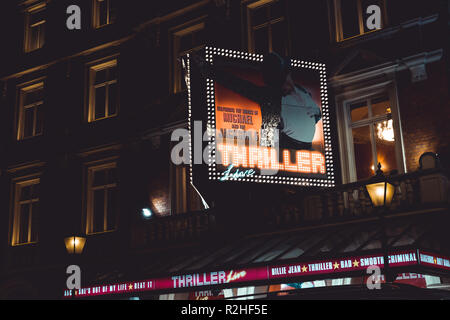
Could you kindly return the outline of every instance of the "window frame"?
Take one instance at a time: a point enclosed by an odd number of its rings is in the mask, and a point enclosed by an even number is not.
[[[40,180],[40,175],[31,175],[13,179],[12,184],[12,214],[10,225],[11,229],[10,245],[14,247],[19,246],[35,244],[37,243],[39,238],[38,233],[38,229],[36,235],[36,240],[31,241],[31,229],[33,228],[32,224],[33,218],[32,205],[29,210],[30,210],[31,214],[29,216],[27,242],[20,242],[20,209],[23,204],[32,204],[40,202],[40,193],[38,198],[34,198],[26,200],[20,200],[19,197],[20,197],[22,188],[42,183]],[[38,215],[39,220],[39,212]]]
[[[31,35],[30,28],[44,24],[44,29],[47,22],[47,20],[40,21],[31,27],[30,22],[30,18],[32,14],[37,12],[47,10],[45,1],[29,7],[24,10],[25,15],[24,20],[24,42],[23,47],[25,53],[29,53],[40,49],[44,46],[45,42],[45,30],[44,32],[43,39],[39,39],[39,46],[36,48],[31,48],[30,42],[31,40]]]
[[[87,87],[86,91],[87,95],[86,122],[91,123],[107,119],[115,118],[119,115],[120,105],[120,96],[119,65],[118,56],[114,56],[106,58],[92,62],[87,65]],[[95,84],[95,76],[98,71],[106,70],[112,67],[116,67],[116,79],[112,80],[105,80],[101,85],[106,85],[105,98],[105,116],[101,118],[95,118],[96,105],[95,96],[95,90],[100,84]],[[116,84],[116,100],[116,113],[109,115],[109,99],[109,88],[111,84]]]
[[[179,63],[178,58],[189,53],[200,50],[206,46],[206,43],[201,44],[193,47],[187,50],[181,52],[179,51],[180,39],[184,36],[194,33],[197,31],[206,29],[206,21],[207,15],[195,19],[169,29],[169,38],[170,48],[169,65],[171,66],[170,71],[170,84],[171,92],[176,94],[184,91],[183,88],[182,81],[184,81],[183,73],[182,69],[178,67]]]
[[[349,108],[351,104],[383,95],[389,98],[395,138],[395,153],[397,164],[397,171],[401,174],[406,173],[406,168],[404,147],[398,102],[397,87],[394,79],[370,85],[363,84],[358,87],[347,90],[343,93],[336,95],[337,117],[339,140],[340,157],[343,183],[349,183],[358,181],[356,173],[356,161],[354,151],[352,130],[351,113]],[[374,119],[379,120],[384,120],[385,115],[381,115],[370,119],[365,119],[357,122],[357,127],[363,126],[375,122]],[[374,148],[372,143],[372,149]]]
[[[107,203],[108,199],[106,195],[104,198],[103,217],[103,231],[94,231],[94,197],[93,195],[96,190],[104,189],[107,195],[107,190],[114,189],[118,192],[119,190],[119,184],[118,180],[113,183],[109,183],[101,186],[94,187],[93,184],[95,172],[111,169],[118,169],[117,157],[109,160],[96,161],[91,163],[87,163],[85,167],[85,198],[86,208],[85,231],[86,235],[102,234],[116,231],[118,227],[119,212],[115,218],[115,224],[113,229],[108,229],[107,212]]]
[[[36,112],[37,108],[45,108],[45,77],[37,79],[30,82],[24,83],[18,86],[17,93],[17,109],[16,132],[16,140],[21,141],[38,137],[43,135],[45,118],[43,119],[42,132],[36,135],[37,123],[37,117]],[[30,108],[34,108],[33,117],[33,135],[26,137],[24,136],[25,128],[25,110]],[[38,90],[43,90],[43,100],[28,105],[24,105],[24,97],[28,94],[32,92]]]
[[[286,30],[288,34],[286,43],[285,52],[279,52],[279,54],[288,55],[290,50],[290,34],[289,21],[287,11],[284,13],[283,17],[272,19],[254,27],[252,23],[252,10],[266,6],[268,7],[272,4],[276,2],[282,2],[286,6],[285,0],[257,0],[249,3],[245,3],[245,11],[247,22],[247,45],[249,53],[255,53],[255,39],[254,34],[255,28],[259,28],[268,27],[268,38],[269,52],[273,51],[272,45],[273,41],[272,36],[272,25],[276,23],[284,21],[286,24]]]
[[[343,27],[341,9],[341,0],[333,0],[334,11],[335,25],[335,34],[336,42],[343,42],[352,39],[356,38],[376,32],[386,28],[388,26],[388,22],[386,6],[386,0],[381,0],[381,12],[382,18],[381,16],[382,25],[380,29],[372,30],[368,32],[364,32],[364,28],[363,15],[361,3],[362,0],[357,0],[358,20],[359,30],[359,34],[350,37],[344,38],[343,31]]]

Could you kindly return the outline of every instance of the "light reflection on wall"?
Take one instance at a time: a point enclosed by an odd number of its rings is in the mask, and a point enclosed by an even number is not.
[[[156,212],[156,215],[163,216],[163,215],[167,215],[170,213],[170,209],[168,206],[167,199],[164,197],[151,197],[151,203],[153,206]]]

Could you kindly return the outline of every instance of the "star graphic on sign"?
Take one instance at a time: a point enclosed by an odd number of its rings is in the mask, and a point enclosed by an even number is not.
[[[437,260],[438,259],[434,258],[434,264],[437,264]]]
[[[76,291],[74,291],[75,295],[78,295],[78,291],[74,290]]]
[[[306,266],[303,266],[302,268],[302,272],[307,272],[307,270],[308,270]]]
[[[132,290],[133,288],[132,284],[129,285],[129,290]]]
[[[353,261],[353,266],[355,267],[359,267],[359,262],[356,260]]]
[[[333,266],[334,266],[334,269],[339,269],[339,265],[336,261]]]

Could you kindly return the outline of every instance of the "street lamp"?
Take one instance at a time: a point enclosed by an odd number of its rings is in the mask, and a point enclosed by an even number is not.
[[[391,204],[395,191],[395,187],[387,181],[386,177],[381,169],[381,165],[382,164],[378,163],[378,169],[375,176],[371,179],[371,183],[366,185],[366,189],[368,193],[372,203],[374,207],[378,209],[381,228],[382,230],[382,247],[384,255],[384,266],[386,278],[386,282],[392,282],[391,276],[389,268],[388,254],[387,239],[385,227],[385,219],[384,215],[387,207]]]
[[[71,237],[66,237],[64,240],[67,251],[70,254],[81,254],[84,248],[86,240],[86,238],[77,236],[69,236]]]

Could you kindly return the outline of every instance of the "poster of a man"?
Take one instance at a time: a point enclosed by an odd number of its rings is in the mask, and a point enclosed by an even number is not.
[[[321,109],[314,100],[311,93],[303,86],[294,81],[290,63],[290,59],[284,58],[274,52],[265,55],[259,70],[252,70],[253,73],[260,73],[261,83],[254,77],[250,80],[236,75],[236,73],[221,67],[214,67],[197,55],[193,55],[194,66],[199,68],[203,76],[213,79],[220,85],[258,104],[262,115],[260,146],[273,147],[277,146],[282,149],[313,150],[312,142],[316,135],[316,127],[321,118]]]

